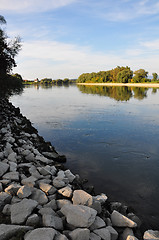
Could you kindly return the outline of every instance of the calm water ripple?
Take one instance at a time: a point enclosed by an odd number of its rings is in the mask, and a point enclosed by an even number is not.
[[[67,87],[36,88],[33,86],[25,88],[22,96],[12,96],[11,99],[14,105],[20,107],[23,114],[27,116],[45,139],[52,142],[58,152],[67,156],[67,166],[75,173],[79,173],[82,177],[87,178],[95,187],[96,193],[105,192],[111,200],[120,201],[124,202],[135,209],[138,216],[143,219],[147,228],[159,229],[159,207],[158,203],[159,195],[159,106],[159,90],[153,89],[118,87],[97,87],[73,86]]]

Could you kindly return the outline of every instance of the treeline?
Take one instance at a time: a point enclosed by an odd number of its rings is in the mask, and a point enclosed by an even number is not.
[[[139,69],[139,70],[133,72],[128,66],[124,67],[117,66],[117,67],[111,70],[106,71],[102,71],[95,73],[96,72],[90,73],[85,73],[81,74],[77,80],[77,83],[105,83],[109,82],[116,83],[137,83],[150,82],[154,81],[154,82],[158,81],[158,75],[157,73],[153,73],[153,79],[148,79],[148,72],[143,69]]]
[[[41,84],[45,84],[46,85],[50,84],[57,85],[67,85],[73,83],[77,82],[76,81],[76,79],[68,79],[70,78],[60,79],[54,80],[50,78],[46,78],[42,79],[38,82]]]

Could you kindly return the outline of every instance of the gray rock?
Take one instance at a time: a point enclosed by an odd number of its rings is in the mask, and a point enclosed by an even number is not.
[[[41,205],[43,205],[47,203],[48,201],[48,199],[45,193],[39,189],[33,188],[32,191],[32,195],[29,197],[34,200],[35,200]]]
[[[42,218],[43,224],[43,226],[50,227],[52,227],[57,230],[63,230],[63,222],[61,218],[52,214],[53,215],[49,214],[43,214]]]
[[[3,174],[3,179],[6,179],[14,181],[19,181],[19,172],[10,172],[6,173],[4,176]]]
[[[54,152],[53,152],[42,152],[42,153],[45,157],[52,158],[56,158],[60,156],[56,153]]]
[[[44,175],[42,176],[52,175],[50,170],[50,166],[47,166],[43,167],[38,167],[38,172],[39,170],[40,174]]]
[[[90,235],[90,231],[86,228],[80,229],[82,228],[78,228],[69,233],[69,237],[70,236],[72,240],[89,240]]]
[[[93,209],[86,206],[80,205],[73,205],[67,204],[69,205],[64,205],[61,210],[61,211],[66,217],[67,222],[72,225],[76,227],[90,227],[93,223],[95,220],[96,214],[97,214],[96,210]]]
[[[14,224],[22,224],[26,221],[27,217],[31,214],[34,209],[38,204],[38,202],[34,200],[30,199],[23,199],[21,202],[14,204],[11,206],[11,223]]]
[[[13,162],[9,162],[10,168],[10,172],[16,172],[17,170],[17,163]]]
[[[13,204],[17,203],[21,201],[21,199],[15,196],[13,196],[11,202],[11,204]]]
[[[56,233],[56,232],[57,231],[52,228],[38,228],[28,233],[24,236],[24,240],[53,240]]]
[[[22,199],[25,198],[29,197],[32,193],[32,188],[26,185],[22,186],[21,186],[17,192],[17,196]]]
[[[72,205],[71,201],[66,199],[60,199],[56,201],[58,209],[61,209],[64,205],[71,204]]]
[[[130,228],[125,228],[122,234],[122,239],[125,240],[126,240],[129,235],[132,236],[134,236],[133,230]]]
[[[37,169],[33,164],[29,169],[30,174],[36,178],[39,179],[43,177],[44,176],[41,176],[37,170]]]
[[[29,216],[26,222],[26,225],[29,226],[33,226],[34,227],[38,225],[40,220],[39,216],[36,214],[31,214],[33,215]]]
[[[10,204],[6,204],[3,209],[2,213],[5,215],[10,216],[11,212],[11,205]]]
[[[159,240],[159,231],[149,230],[145,231],[144,234],[143,239],[146,240]]]
[[[4,191],[3,190],[3,186],[1,182],[0,183],[0,192]]]
[[[57,206],[56,201],[57,200],[53,199],[48,203],[43,206],[48,208],[49,207],[54,210],[57,210]]]
[[[91,204],[90,207],[96,210],[99,215],[102,211],[102,209],[100,201],[98,201],[94,199],[93,200],[92,206]]]
[[[58,191],[62,196],[70,198],[72,196],[72,192],[73,192],[70,186],[66,186],[66,187],[59,189]]]
[[[111,235],[111,240],[116,240],[118,237],[118,233],[113,227],[109,226],[107,226],[106,229],[108,229]]]
[[[137,227],[137,224],[128,218],[121,214],[115,210],[114,210],[112,214],[111,213],[111,217],[112,225],[118,227],[128,227],[132,228]]]
[[[101,228],[106,227],[106,225],[103,219],[97,216],[96,217],[94,223],[90,226],[90,230],[93,231],[93,230]]]
[[[139,240],[134,236],[128,235],[127,239],[125,240]],[[154,238],[152,239],[154,240]],[[159,239],[159,238],[158,237],[158,239]]]
[[[55,187],[56,188],[61,188],[67,185],[66,184],[63,180],[62,180],[59,178],[57,177],[53,179],[53,184]]]
[[[10,153],[8,156],[8,160],[12,162],[16,162],[17,160],[17,154],[14,152]]]
[[[9,165],[6,163],[0,162],[0,177],[4,175],[7,171],[9,169]]]
[[[93,231],[93,232],[99,236],[104,240],[111,240],[111,235],[108,229],[104,228],[100,228],[102,229],[97,229]]]
[[[140,227],[142,223],[140,219],[133,213],[129,213],[127,216],[128,218],[137,223],[137,226]]]
[[[31,176],[27,178],[26,178],[21,181],[22,184],[25,185],[32,187],[34,186],[36,181],[37,181],[37,178],[36,178],[32,176]]]
[[[90,240],[101,240],[101,237],[92,232],[90,234]]]
[[[64,172],[66,177],[69,179],[69,183],[72,183],[75,178],[76,178],[75,175],[72,174],[70,170],[67,170]]]
[[[68,240],[68,239],[65,235],[58,233],[57,233],[54,239],[55,240]]]
[[[98,201],[102,204],[106,202],[108,198],[105,194],[101,193],[103,194],[98,195],[92,198],[95,200]]]
[[[56,188],[49,184],[42,182],[39,183],[39,188],[44,192],[49,195],[51,195],[55,193],[57,191]]]
[[[73,196],[72,200],[74,205],[80,205],[91,206],[93,203],[93,199],[91,195],[86,192],[82,190],[76,190],[73,192]]]
[[[7,240],[13,237],[14,236],[15,236],[21,231],[26,232],[32,229],[31,227],[25,226],[12,225],[0,224],[0,239],[3,240]]]
[[[11,203],[10,202],[12,198],[10,194],[4,192],[0,192],[0,210],[2,210],[5,204]]]
[[[33,155],[35,154],[31,153],[25,157],[26,160],[32,162],[30,161],[34,161],[35,156]]]
[[[39,161],[43,163],[47,163],[46,164],[53,162],[52,161],[48,159],[43,156],[36,155],[38,156],[35,157],[35,161]]]
[[[17,192],[21,186],[20,184],[16,184],[16,182],[14,185],[14,183],[10,185],[6,188],[5,187],[5,192],[11,195],[16,195],[17,193]]]

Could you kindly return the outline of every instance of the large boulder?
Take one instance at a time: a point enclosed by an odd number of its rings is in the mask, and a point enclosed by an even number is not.
[[[67,204],[69,205],[64,205],[61,209],[61,211],[66,217],[67,222],[72,225],[76,227],[84,227],[88,228],[94,223],[96,215],[97,215],[97,211],[89,207],[81,205],[75,205]]]
[[[11,206],[11,223],[14,224],[22,224],[26,221],[27,217],[31,214],[34,209],[38,204],[38,202],[34,200],[30,199],[23,199],[21,202],[14,204]]]

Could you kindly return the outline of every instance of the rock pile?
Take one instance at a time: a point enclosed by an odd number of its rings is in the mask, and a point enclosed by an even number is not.
[[[62,156],[58,155],[50,143],[46,143],[43,138],[38,135],[36,129],[32,127],[31,122],[21,115],[19,109],[15,107],[5,99],[0,99],[0,194],[0,240],[68,240],[114,240],[118,239],[129,240],[142,239],[140,232],[140,220],[133,213],[129,212],[127,207],[117,202],[113,203],[109,203],[106,194],[94,196],[84,191],[81,182],[80,177],[63,168],[60,162],[66,159]],[[159,232],[150,230],[144,233],[143,239],[159,239]]]

